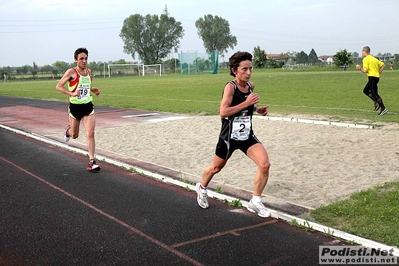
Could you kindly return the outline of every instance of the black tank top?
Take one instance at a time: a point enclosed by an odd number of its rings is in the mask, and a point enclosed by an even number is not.
[[[222,122],[221,131],[219,136],[224,140],[229,141],[232,139],[239,141],[243,141],[253,134],[252,127],[252,118],[254,106],[251,105],[233,115],[226,118],[222,118],[221,121]],[[234,92],[232,101],[231,106],[235,106],[245,101],[248,95],[252,93],[252,89],[251,84],[247,82],[249,89],[247,93],[244,93],[240,91],[234,81],[228,82],[234,85]]]

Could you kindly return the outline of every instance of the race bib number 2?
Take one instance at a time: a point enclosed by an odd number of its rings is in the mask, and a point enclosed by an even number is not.
[[[231,138],[235,140],[243,141],[248,139],[250,134],[251,123],[250,116],[238,116],[240,117],[235,117],[233,121],[232,126]]]

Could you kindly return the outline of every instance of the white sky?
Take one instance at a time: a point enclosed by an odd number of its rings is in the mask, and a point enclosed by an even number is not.
[[[184,29],[184,36],[180,43],[179,52],[195,51],[204,52],[203,42],[198,36],[194,21],[208,14],[221,17],[229,22],[231,34],[237,37],[238,44],[233,50],[229,50],[224,60],[227,61],[229,56],[237,50],[252,52],[256,45],[268,53],[295,52],[303,51],[308,54],[313,47],[318,55],[332,55],[342,49],[361,54],[361,48],[366,45],[371,46],[371,54],[384,53],[399,54],[399,0],[229,0],[105,0],[2,0],[0,4],[0,67],[7,66],[39,65],[51,65],[57,61],[73,62],[73,51],[79,47],[87,47],[89,51],[89,60],[107,62],[122,59],[133,61],[131,56],[123,52],[123,43],[119,35],[124,19],[134,14],[147,15],[162,14],[166,5],[170,16],[181,22]]]

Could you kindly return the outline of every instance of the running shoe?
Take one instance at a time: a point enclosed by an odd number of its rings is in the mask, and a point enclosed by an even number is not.
[[[388,111],[388,109],[386,108],[382,110],[381,110],[379,114],[380,116],[385,115]]]
[[[253,202],[251,199],[247,207],[247,208],[250,212],[257,213],[258,215],[258,216],[266,218],[266,217],[270,217],[271,215],[270,213],[263,204],[262,202],[257,203],[253,203]]]
[[[207,189],[205,188],[201,188],[201,184],[199,183],[197,183],[196,186],[197,198],[197,202],[200,207],[205,209],[209,207],[209,204],[207,198]]]
[[[67,143],[70,139],[69,128],[70,130],[70,125],[68,125],[65,132],[64,139]]]
[[[93,159],[91,159],[88,164],[87,169],[89,171],[99,171],[101,169],[99,165],[95,163],[97,162]]]
[[[380,108],[380,106],[378,102],[375,102],[374,105],[374,111],[378,111]]]

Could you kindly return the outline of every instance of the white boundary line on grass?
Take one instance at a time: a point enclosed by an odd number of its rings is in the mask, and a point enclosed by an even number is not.
[[[352,241],[366,247],[384,250],[388,250],[393,249],[393,255],[399,257],[399,248],[390,246],[351,234],[313,222],[278,211],[277,210],[269,209],[273,218],[284,220],[289,223],[295,220],[298,225],[302,225],[309,228],[328,235],[343,239],[347,241]],[[184,182],[153,172],[110,158],[100,155],[96,155],[98,160],[129,170],[133,170],[138,173],[154,178],[165,183],[172,184],[184,188],[188,188],[195,192],[196,190],[195,185],[188,184]],[[63,148],[70,151],[80,154],[87,155],[87,151],[64,144],[37,134],[26,132],[0,124],[0,128],[2,128],[24,136],[29,137],[42,142]],[[215,192],[215,191],[208,190],[208,196],[220,200],[227,200],[228,202],[241,201],[243,207],[248,207],[248,202],[237,198]]]
[[[375,127],[374,126],[359,124],[350,123],[336,122],[324,121],[318,120],[304,119],[300,119],[287,117],[283,117],[263,116],[255,115],[252,117],[256,118],[263,119],[271,121],[279,121],[296,122],[309,124],[322,125],[330,125],[342,127],[347,127],[365,129],[372,129]]]

